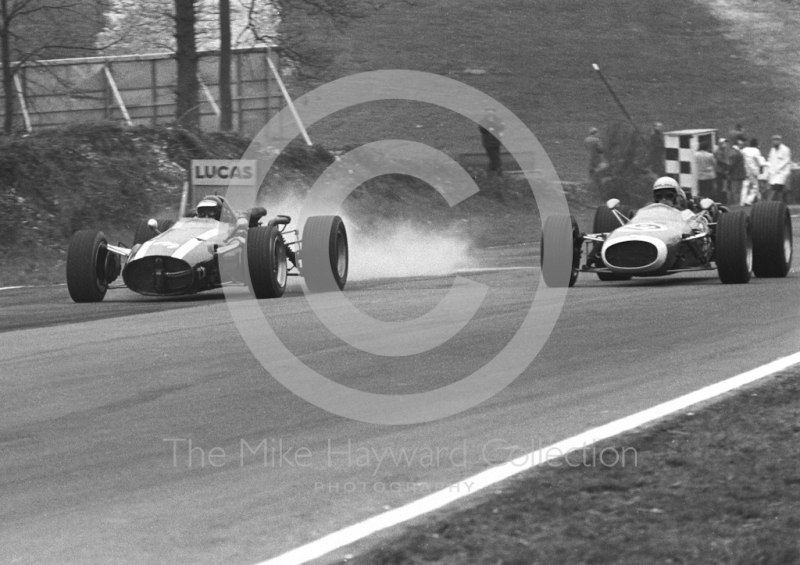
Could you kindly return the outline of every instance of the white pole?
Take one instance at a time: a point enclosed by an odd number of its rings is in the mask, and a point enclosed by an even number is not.
[[[278,83],[282,93],[299,128],[304,139],[308,146],[312,146],[313,145],[294,105],[275,65],[270,56],[270,50],[267,53],[267,61],[272,72]]]
[[[23,116],[26,131],[31,132],[32,130],[32,126],[25,99],[21,83],[18,72],[14,74],[14,81],[17,93]]]
[[[216,116],[220,116],[221,112],[219,107],[206,84],[205,84],[202,79],[198,74],[198,80],[202,89]]]
[[[133,126],[133,123],[112,75],[107,64],[104,68],[105,74],[114,95],[116,101],[128,126]]]

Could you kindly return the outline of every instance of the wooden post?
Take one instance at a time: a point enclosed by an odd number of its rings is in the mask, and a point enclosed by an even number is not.
[[[23,91],[21,82],[19,76],[19,70],[14,75],[14,81],[18,98],[23,116],[24,124],[27,132],[32,132],[32,126],[30,118],[28,111],[26,102]]]
[[[221,112],[220,108],[215,100],[212,95],[209,89],[200,76],[198,74],[198,81],[205,96],[212,107],[213,111],[216,116],[220,116]]]
[[[128,126],[133,126],[133,123],[119,91],[108,65],[104,66],[105,75],[114,95],[116,102],[119,107]]]
[[[270,52],[268,51],[266,56],[269,67],[277,81],[282,93],[299,128],[304,139],[308,146],[314,146],[305,128],[289,94],[275,65],[270,56]]]

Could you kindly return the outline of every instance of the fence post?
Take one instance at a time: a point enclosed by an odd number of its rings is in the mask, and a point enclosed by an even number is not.
[[[133,123],[119,91],[108,65],[104,66],[105,75],[111,88],[118,106],[119,107],[128,126],[133,126]]]
[[[19,77],[19,70],[14,75],[14,81],[18,98],[23,116],[24,124],[27,132],[32,132],[32,126],[25,99],[20,78]]]

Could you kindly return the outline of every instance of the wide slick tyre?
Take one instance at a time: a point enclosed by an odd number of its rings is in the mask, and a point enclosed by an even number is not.
[[[580,235],[576,221],[573,217],[565,215],[553,215],[545,218],[540,246],[540,258],[542,275],[547,286],[554,288],[573,287],[577,279],[580,257],[580,247],[576,244]]]
[[[347,233],[341,217],[337,216],[312,216],[307,219],[303,228],[301,248],[299,256],[301,264],[301,274],[310,292],[326,292],[342,290],[346,284],[349,265],[349,253]]]
[[[753,265],[753,243],[750,219],[744,210],[721,214],[717,225],[715,238],[716,244],[715,255],[719,278],[723,284],[743,284],[749,282]]]
[[[792,224],[790,211],[785,203],[775,201],[757,202],[753,207],[750,217],[752,230],[753,248],[753,273],[758,277],[785,277],[791,269],[793,250]]]
[[[143,220],[138,223],[134,233],[134,238],[133,245],[143,244],[157,235],[156,231],[148,225],[148,220]],[[168,219],[157,220],[157,225],[158,231],[162,233],[170,228],[175,224],[174,220]]]
[[[66,273],[68,291],[73,301],[80,303],[100,302],[105,297],[109,282],[109,276],[115,274],[106,272],[108,262],[115,264],[114,257],[109,258],[109,252],[107,248],[107,239],[102,232],[94,230],[82,230],[74,233],[70,241],[67,254]]]
[[[622,225],[611,209],[606,206],[599,206],[596,210],[593,223],[593,233],[610,233]],[[633,278],[629,275],[624,275],[613,273],[597,273],[598,279],[604,282],[617,281],[625,281]],[[620,213],[631,219],[633,212],[632,208],[628,206],[620,206]],[[602,243],[595,243],[595,250],[599,258],[599,253]]]
[[[612,210],[604,205],[597,208],[594,216],[593,225],[593,233],[608,233],[618,228],[622,225]],[[619,211],[627,216],[624,211],[629,211],[629,207],[620,206],[625,209]]]
[[[247,267],[249,278],[249,288],[256,299],[280,298],[284,293],[286,288],[288,272],[286,246],[279,229],[275,226],[259,226],[248,229],[246,248]]]

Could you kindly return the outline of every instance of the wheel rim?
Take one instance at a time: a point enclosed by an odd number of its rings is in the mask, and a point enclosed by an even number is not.
[[[752,238],[748,232],[746,243],[746,251],[747,273],[752,272],[753,264],[753,247]]]
[[[340,279],[345,276],[347,267],[347,249],[343,233],[339,231],[336,238],[336,257],[337,261],[336,268],[338,275]]]
[[[279,239],[276,239],[273,248],[272,255],[273,273],[274,278],[280,287],[285,286],[287,278],[287,272],[286,251],[284,245],[282,245]]]
[[[792,255],[792,232],[791,227],[789,222],[784,222],[784,246],[783,244],[785,261],[787,264],[791,261]]]
[[[105,244],[101,244],[97,249],[94,259],[95,267],[95,283],[97,287],[101,292],[108,288],[106,263],[108,252],[107,248]]]

